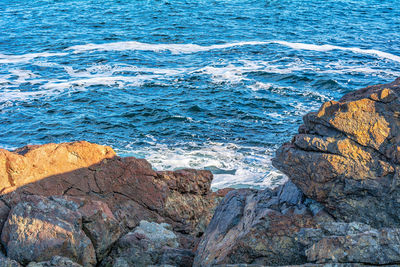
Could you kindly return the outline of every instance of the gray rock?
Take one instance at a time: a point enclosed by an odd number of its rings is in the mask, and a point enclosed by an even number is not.
[[[174,232],[168,229],[170,226],[164,223],[160,224],[152,222],[141,221],[139,226],[133,231],[120,238],[113,248],[109,255],[105,258],[101,264],[101,266],[144,266],[161,264],[163,254],[166,248],[176,248],[179,246],[178,239]]]
[[[338,235],[326,236],[311,246],[306,252],[307,258],[310,262],[323,263],[361,263],[379,265],[395,264],[400,262],[400,229],[391,229],[387,228],[379,230],[372,229],[362,233],[353,232],[354,228],[347,231],[348,235]],[[348,226],[350,229],[352,226]]]
[[[213,218],[199,244],[194,261],[194,266],[212,266],[222,264],[232,264],[236,263],[270,265],[301,264],[307,262],[304,247],[298,240],[298,233],[303,228],[318,227],[318,222],[333,219],[322,211],[314,215],[304,201],[304,197],[294,184],[290,182],[274,190],[265,190],[261,191],[246,189],[231,191],[220,204],[217,208]]]
[[[82,265],[78,264],[75,262],[74,262],[68,258],[58,256],[54,256],[51,260],[42,262],[32,262],[27,265],[27,267],[82,267]]]
[[[22,265],[21,265],[16,261],[9,258],[7,258],[3,256],[1,257],[0,258],[0,267],[22,267]]]

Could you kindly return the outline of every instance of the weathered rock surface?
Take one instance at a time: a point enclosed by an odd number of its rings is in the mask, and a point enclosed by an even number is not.
[[[4,255],[0,255],[0,267],[22,267],[22,265],[21,265],[16,261],[6,257]]]
[[[292,181],[310,198],[316,200],[325,206],[328,212],[336,218],[349,222],[356,221],[363,222],[375,227],[400,227],[400,221],[400,97],[400,78],[393,83],[368,87],[346,95],[339,102],[331,101],[324,104],[318,112],[311,112],[304,117],[304,124],[300,127],[299,132],[290,143],[286,143],[279,149],[273,162],[275,166],[289,176]]]
[[[91,242],[82,229],[82,221],[81,216],[74,206],[72,202],[66,202],[62,203],[44,197],[34,196],[28,196],[24,201],[19,203],[12,208],[3,229],[1,237],[2,243],[6,249],[8,257],[22,264],[27,264],[33,261],[37,262],[50,260],[54,256],[65,256],[85,266],[94,266],[96,263],[95,251]]]
[[[82,267],[82,265],[78,264],[75,262],[74,262],[68,258],[57,256],[55,256],[50,259],[52,260],[41,262],[32,262],[27,265],[27,267]]]
[[[52,199],[65,205],[69,201],[73,201],[77,206],[75,208],[82,217],[82,228],[93,244],[96,254],[97,261],[100,262],[110,250],[112,245],[118,240],[121,235],[121,229],[119,223],[105,202],[89,200],[84,198],[72,197],[51,197]]]
[[[35,182],[44,178],[63,173],[73,171],[79,168],[86,168],[101,161],[106,158],[111,158],[117,156],[111,147],[98,145],[83,141],[79,142],[56,144],[47,144],[39,146],[28,146],[20,148],[12,152],[0,148],[0,189],[2,193],[7,193],[25,184]]]
[[[98,200],[106,203],[121,226],[124,233],[137,226],[140,221],[145,219],[151,221],[166,222],[172,225],[175,230],[184,234],[201,235],[212,216],[212,211],[216,204],[215,196],[210,189],[212,174],[208,171],[194,170],[164,171],[156,172],[146,160],[132,157],[119,158],[111,148],[85,142],[57,144],[52,144],[41,146],[30,146],[11,152],[1,150],[2,155],[6,158],[3,169],[0,164],[0,181],[12,179],[14,186],[10,186],[6,181],[0,189],[4,194],[0,197],[8,206],[12,206],[19,202],[21,197],[25,195],[64,196],[83,197],[94,201]],[[187,241],[187,246],[193,246],[193,241]]]
[[[317,239],[318,234],[314,235],[314,243],[310,248],[305,251],[309,262],[326,263],[334,262],[345,263],[362,263],[380,265],[394,264],[400,262],[400,229],[396,228],[384,228],[379,230],[370,228],[369,226],[356,223],[344,224],[346,223],[335,223],[323,228],[324,233]],[[344,231],[339,228],[348,228]],[[317,230],[313,229],[314,233]]]
[[[122,237],[118,242],[108,257],[102,262],[102,266],[143,266],[163,264],[174,264],[174,266],[191,266],[191,262],[193,261],[193,255],[183,250],[176,249],[179,247],[178,237],[170,230],[170,226],[164,223],[160,224],[145,221],[141,221],[139,226],[135,228],[135,230]]]
[[[318,204],[304,197],[294,184],[289,182],[279,188],[274,190],[267,189],[262,191],[246,189],[231,191],[219,205],[197,249],[194,266],[211,266],[220,264],[245,263],[268,265],[302,264],[307,262],[304,246],[298,242],[300,229],[304,228],[319,227],[319,222],[332,221],[331,217],[323,211]]]

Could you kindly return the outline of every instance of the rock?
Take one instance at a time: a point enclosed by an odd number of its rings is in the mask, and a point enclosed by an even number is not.
[[[141,221],[139,226],[133,231],[122,237],[116,244],[111,252],[106,259],[102,262],[101,266],[139,266],[156,265],[161,261],[163,250],[167,248],[178,248],[179,245],[178,238],[170,229],[169,225],[164,223],[160,224],[152,222]]]
[[[22,267],[22,265],[20,265],[17,261],[7,258],[3,256],[4,257],[0,257],[0,267]]]
[[[304,246],[298,242],[299,231],[303,228],[319,228],[318,223],[326,221],[332,221],[332,218],[321,209],[309,208],[313,205],[317,205],[312,201],[304,198],[300,190],[292,182],[288,183],[274,190],[267,189],[262,191],[247,189],[242,189],[229,192],[217,208],[213,217],[197,249],[193,266],[212,266],[220,264],[231,264],[236,263],[270,265],[302,264],[307,262]]]
[[[68,200],[72,200],[79,205],[78,211],[82,217],[83,229],[84,231],[91,241],[95,249],[97,261],[101,261],[104,257],[110,250],[112,245],[118,240],[121,235],[121,230],[118,222],[109,208],[104,202],[98,201],[89,200],[82,198],[73,198],[69,197]],[[56,198],[59,199],[64,199],[62,198]]]
[[[300,188],[306,196],[319,202],[337,219],[347,222],[358,221],[365,223],[377,228],[386,227],[400,227],[400,112],[400,78],[390,84],[371,86],[346,95],[338,102],[332,101],[323,104],[318,112],[311,112],[304,117],[304,124],[299,128],[299,132],[290,143],[286,143],[277,151],[276,156],[273,160],[273,165],[289,176],[290,180]]]
[[[72,171],[81,168],[86,168],[94,164],[98,163],[104,159],[117,156],[111,147],[93,144],[83,141],[79,142],[58,144],[49,144],[38,146],[26,146],[11,152],[0,148],[0,188],[3,193],[12,191],[25,184],[35,182],[44,178]]]
[[[32,262],[27,265],[27,267],[81,267],[83,266],[74,262],[68,258],[58,256],[54,256],[51,260],[42,262],[35,263],[37,262]]]
[[[8,217],[9,211],[10,213],[10,208],[4,202],[0,200],[0,232],[2,228],[3,229],[4,224]]]
[[[6,206],[13,207],[27,195],[58,196],[80,198],[89,201],[100,201],[108,206],[120,227],[120,234],[124,234],[135,228],[141,220],[146,220],[160,223],[165,222],[171,225],[178,236],[182,247],[190,249],[195,246],[197,237],[202,235],[211,218],[217,203],[221,197],[210,189],[212,178],[211,172],[207,171],[189,169],[174,171],[154,171],[149,163],[145,160],[132,157],[119,158],[111,148],[85,142],[74,142],[76,143],[50,144],[39,146],[28,146],[12,152],[1,150],[0,155],[0,198]],[[107,253],[110,244],[115,241],[118,235],[116,231],[107,232],[115,236],[94,236],[89,232],[105,234],[96,223],[89,223],[83,215],[83,226],[96,248],[96,255],[100,261],[103,254]],[[95,239],[108,240],[100,245]],[[93,222],[100,218],[93,214],[97,218],[88,218]],[[2,209],[0,204],[0,225],[2,216]],[[105,227],[117,229],[110,225]]]
[[[1,240],[7,252],[7,256],[25,265],[33,261],[37,262],[50,260],[54,256],[65,256],[85,266],[94,266],[96,262],[95,252],[92,243],[82,230],[82,219],[77,206],[74,202],[67,202],[61,203],[57,201],[43,197],[37,196],[27,196],[25,200],[12,207],[10,213],[2,231]]]
[[[162,255],[160,260],[159,261],[159,265],[169,265],[179,267],[183,267],[192,266],[195,254],[190,250],[186,249],[168,248],[164,248],[162,251]]]
[[[326,263],[362,263],[378,265],[382,265],[395,264],[400,262],[400,229],[384,228],[380,230],[372,229],[361,233],[361,230],[355,232],[347,229],[347,233],[342,231],[329,233],[333,235],[327,235],[323,237],[317,242],[312,245],[306,252],[307,258],[309,262]]]

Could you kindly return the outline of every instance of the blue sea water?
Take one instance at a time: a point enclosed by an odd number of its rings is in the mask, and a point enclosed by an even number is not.
[[[270,160],[278,146],[292,137],[301,123],[302,115],[319,107],[325,101],[340,98],[343,94],[368,85],[390,82],[400,75],[400,0],[124,0],[55,0],[19,1],[0,0],[0,147],[10,149],[29,144],[83,140],[110,145],[121,155],[132,155],[148,159],[156,169],[173,169],[187,167],[211,169],[215,175],[213,186],[217,188],[227,186],[261,188],[278,184],[285,177],[272,167]]]

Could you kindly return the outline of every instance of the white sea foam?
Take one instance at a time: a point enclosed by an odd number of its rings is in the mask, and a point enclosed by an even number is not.
[[[141,75],[139,76],[133,76],[135,77],[127,76],[112,76],[104,77],[106,76],[93,77],[85,79],[67,80],[54,80],[47,83],[41,86],[41,88],[48,89],[66,89],[74,87],[86,88],[87,87],[96,85],[113,86],[121,87],[126,86],[141,86],[146,80],[152,80],[157,76],[153,75]]]
[[[182,54],[195,53],[213,50],[218,50],[240,46],[278,44],[299,50],[308,50],[324,52],[335,50],[349,51],[355,53],[366,54],[388,59],[395,61],[400,62],[400,56],[374,49],[364,49],[356,47],[346,47],[326,44],[322,45],[311,44],[296,42],[290,42],[278,40],[273,40],[269,41],[255,41],[237,42],[204,46],[195,44],[153,44],[134,41],[117,42],[100,44],[95,44],[91,43],[82,45],[77,45],[67,48],[66,51],[71,50],[75,53],[80,53],[88,51],[123,51],[127,50],[146,51],[152,51],[156,52],[165,51],[169,51],[174,54]]]
[[[284,175],[272,167],[271,160],[272,150],[267,150],[260,148],[248,148],[243,151],[244,148],[232,143],[222,144],[224,143],[209,142],[202,145],[191,144],[187,146],[178,146],[170,147],[151,141],[148,147],[138,149],[128,146],[124,150],[118,152],[127,155],[132,155],[146,158],[152,165],[155,169],[160,170],[186,168],[208,169],[214,172],[213,188],[221,188],[238,185],[242,185],[254,187],[274,187],[285,179]]]
[[[241,42],[221,44],[205,46],[194,44],[155,44],[145,43],[134,41],[128,41],[124,42],[119,42],[100,44],[93,44],[91,43],[83,45],[79,45],[71,46],[65,50],[73,50],[74,53],[79,53],[96,50],[101,51],[123,51],[127,50],[146,51],[152,51],[156,52],[165,51],[169,51],[174,54],[179,54],[194,53],[208,51],[213,50],[230,48],[238,46],[253,45],[261,45],[271,43],[269,42],[261,42],[257,41]]]
[[[60,56],[64,56],[69,54],[67,53],[55,53],[43,52],[41,53],[33,53],[18,55],[10,55],[0,54],[0,64],[5,64],[16,63],[27,62],[33,59],[38,58],[49,57]]]
[[[350,51],[354,53],[365,54],[376,56],[383,58],[389,59],[395,61],[400,62],[400,56],[385,52],[373,49],[363,49],[356,47],[345,47],[326,44],[324,45],[320,45],[301,43],[282,41],[272,41],[272,43],[275,43],[283,45],[294,49],[303,50],[308,50],[326,52],[328,51],[335,50]]]

